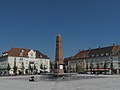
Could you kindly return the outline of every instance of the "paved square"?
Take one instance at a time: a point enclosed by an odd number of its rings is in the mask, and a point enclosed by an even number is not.
[[[83,79],[79,80],[63,81],[59,81],[61,82],[57,81],[58,82],[53,81],[40,81],[39,78],[41,76],[35,76],[35,78],[36,82],[30,82],[28,81],[29,77],[30,76],[14,76],[4,77],[0,77],[0,90],[120,90],[120,77],[119,75],[116,75],[112,76],[103,76],[108,78],[97,78]]]

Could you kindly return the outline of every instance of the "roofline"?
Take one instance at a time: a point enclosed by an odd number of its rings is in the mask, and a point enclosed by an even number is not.
[[[86,59],[86,58],[94,58],[94,57],[84,57],[84,58],[77,58],[75,57],[76,58],[68,57],[68,58],[64,58],[64,61],[76,60],[75,59]],[[75,54],[74,56],[80,53],[80,52],[85,52],[89,54],[90,51],[92,50],[96,50],[99,49],[99,47],[98,48],[94,48],[94,49],[82,50],[77,53],[77,54]],[[112,45],[112,46],[100,47],[100,49],[104,49],[104,48],[112,48],[113,49],[113,47],[120,46],[120,45]],[[97,57],[101,57],[101,56],[97,56]],[[102,57],[104,57],[102,56]]]

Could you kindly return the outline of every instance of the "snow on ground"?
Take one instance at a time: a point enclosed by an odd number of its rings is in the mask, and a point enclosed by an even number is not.
[[[120,90],[120,76],[118,75],[106,75],[108,76],[100,75],[96,77],[102,76],[104,78],[91,78],[78,80],[64,81],[48,81],[40,80],[40,76],[36,75],[38,76],[35,76],[35,78],[36,82],[29,82],[28,80],[30,76],[14,76],[4,77],[0,77],[0,90]],[[78,76],[82,76],[84,75],[80,75]],[[89,76],[91,75],[87,75],[85,76]]]

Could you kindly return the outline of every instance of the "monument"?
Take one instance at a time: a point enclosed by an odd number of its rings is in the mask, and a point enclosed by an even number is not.
[[[60,34],[58,34],[56,38],[56,49],[55,58],[54,65],[54,69],[52,73],[44,73],[41,75],[41,79],[45,80],[68,80],[75,79],[75,75],[76,76],[78,75],[75,73],[64,73],[64,66],[62,52],[62,38]],[[62,79],[61,78],[62,76]]]
[[[62,52],[62,38],[60,34],[58,34],[56,38],[56,51],[55,55],[54,68],[53,72],[49,73],[45,73],[41,74],[41,79],[39,80],[46,80],[59,81],[63,81],[74,80],[78,80],[82,78],[86,78],[84,79],[88,78],[92,78],[92,76],[83,76],[85,75],[81,76],[77,76],[79,75],[76,73],[64,73],[64,66]],[[94,75],[93,78],[95,77],[96,78]]]
[[[63,62],[62,49],[62,38],[60,34],[58,34],[56,38],[56,52],[54,66],[55,64],[54,73],[64,73],[63,64],[64,66]]]

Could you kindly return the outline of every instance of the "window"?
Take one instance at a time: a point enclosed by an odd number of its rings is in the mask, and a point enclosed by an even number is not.
[[[42,58],[42,55],[40,55],[40,58]]]
[[[95,55],[98,57],[99,55],[100,54]]]
[[[94,57],[94,55],[90,55],[93,57]]]
[[[120,57],[118,57],[118,61],[120,61]]]
[[[24,50],[21,50],[20,52],[20,56],[23,56],[24,52]]]
[[[108,53],[104,54],[107,56],[110,54]]]
[[[102,57],[104,54],[101,54]]]

